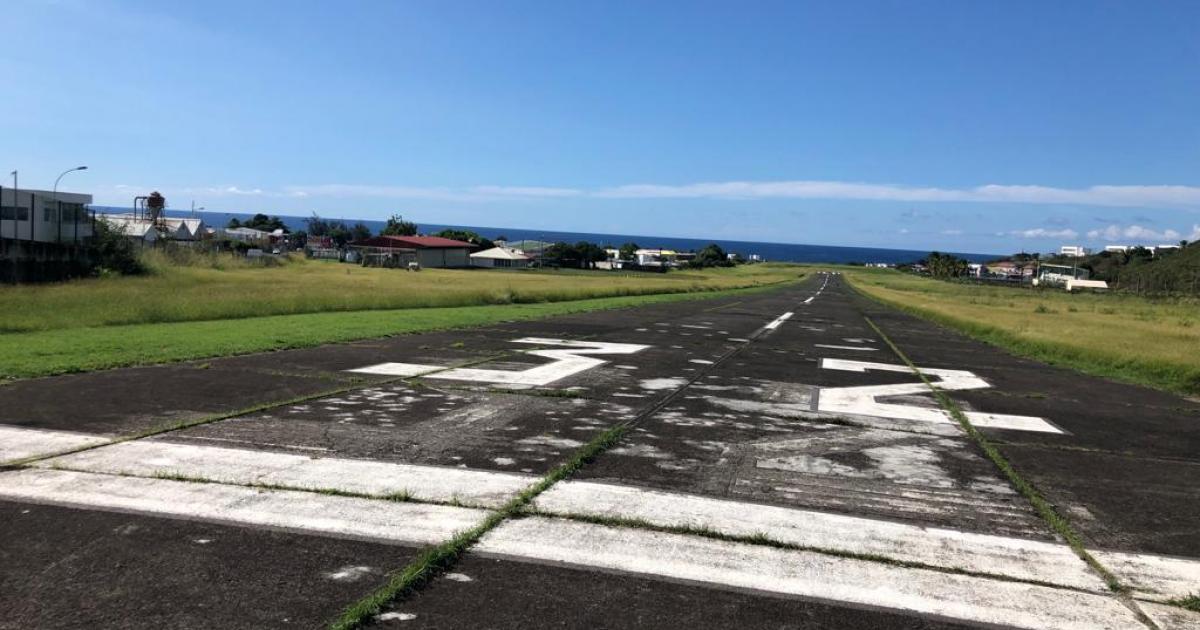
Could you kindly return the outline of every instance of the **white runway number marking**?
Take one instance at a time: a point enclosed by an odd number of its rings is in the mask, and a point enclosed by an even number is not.
[[[852,414],[922,422],[955,424],[955,420],[942,409],[878,401],[881,397],[930,394],[928,387],[922,382],[900,384],[831,388],[820,389],[817,411]],[[1042,418],[1029,416],[985,413],[969,411],[965,415],[976,426],[981,427],[1052,433],[1062,432]],[[921,367],[920,371],[932,379],[937,379],[935,383],[939,389],[957,391],[989,388],[990,384],[969,371]],[[908,366],[826,358],[821,361],[821,368],[856,372],[879,371],[913,373]]]
[[[351,372],[396,376],[421,376],[425,378],[479,382],[508,385],[543,386],[604,364],[605,360],[594,358],[595,355],[627,355],[637,353],[651,346],[646,345],[527,337],[512,342],[545,346],[558,346],[562,348],[527,350],[526,354],[552,359],[552,362],[517,371],[474,368],[446,369],[442,366],[404,363],[384,363],[351,370]]]

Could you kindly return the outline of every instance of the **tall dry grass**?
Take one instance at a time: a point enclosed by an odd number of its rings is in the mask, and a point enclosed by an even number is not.
[[[170,258],[151,252],[145,260],[152,273],[146,276],[90,279],[57,284],[0,288],[0,332],[17,332],[128,324],[212,320],[320,312],[439,307],[561,301],[605,297],[718,290],[762,285],[797,278],[802,271],[784,265],[760,265],[700,271],[679,271],[666,274],[550,271],[458,270],[429,269],[415,272],[291,258],[279,263],[257,263],[228,255],[178,254]]]
[[[1067,365],[1092,373],[1193,395],[1200,394],[1200,300],[1193,298],[1171,298],[1155,299],[1120,293],[1094,293],[1069,294],[1061,289],[1036,289],[951,283],[888,270],[842,270],[853,285],[870,296],[1022,354],[1056,364]]]

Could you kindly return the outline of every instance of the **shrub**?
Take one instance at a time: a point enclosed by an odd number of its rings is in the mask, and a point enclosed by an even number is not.
[[[94,235],[91,241],[91,254],[94,265],[94,272],[98,275],[109,275],[115,272],[124,275],[137,275],[143,273],[147,270],[139,258],[137,246],[114,227],[103,219],[95,221]]]

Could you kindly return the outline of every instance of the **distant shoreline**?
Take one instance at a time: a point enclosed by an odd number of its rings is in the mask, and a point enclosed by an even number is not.
[[[422,232],[433,233],[447,228],[471,230],[491,239],[506,235],[510,241],[530,240],[556,242],[561,241],[570,242],[587,241],[618,246],[626,242],[634,242],[643,247],[685,250],[697,250],[710,243],[716,243],[726,250],[746,256],[758,254],[768,261],[807,263],[896,263],[913,262],[928,255],[929,250],[918,250],[744,241],[716,238],[693,238],[612,234],[479,226],[446,225],[417,222]],[[223,226],[232,218],[244,219],[252,217],[254,213],[235,213],[199,211],[195,214],[212,226]],[[322,216],[328,220],[339,220],[350,224],[360,222],[377,232],[386,221]],[[972,262],[988,262],[1004,255],[977,253],[949,252]],[[277,215],[291,229],[303,229],[306,217]],[[93,206],[99,213],[115,213],[130,212],[128,208],[105,206]],[[168,209],[168,216],[190,216],[189,210]]]

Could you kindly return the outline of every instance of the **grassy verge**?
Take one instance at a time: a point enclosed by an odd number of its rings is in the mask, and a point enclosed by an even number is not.
[[[867,323],[902,361],[928,386],[941,407],[949,413],[1020,494],[1027,499],[1037,514],[1058,534],[1063,538],[1075,553],[1097,573],[1114,592],[1125,593],[1125,589],[1116,576],[1091,555],[1085,547],[1082,538],[1066,518],[1061,515],[1042,495],[1015,470],[1007,459],[983,434],[976,429],[956,402],[926,377],[920,370],[871,319],[867,318]]]
[[[196,261],[173,262],[152,253],[148,255],[153,273],[145,276],[88,279],[47,285],[0,287],[0,332],[26,332],[103,326],[231,319],[322,312],[429,308],[567,301],[608,297],[720,290],[773,283],[798,276],[797,268],[784,265],[749,265],[725,269],[673,271],[665,274],[632,272],[528,270],[465,270],[427,269],[418,273],[294,258],[272,265],[251,264],[229,256],[198,256]]]
[[[878,301],[960,331],[978,339],[1026,357],[1096,375],[1188,395],[1200,395],[1200,335],[1200,304],[1192,299],[1152,299],[1128,295],[1070,294],[1060,290],[1036,290],[949,283],[896,272],[842,269],[847,279],[861,292]]]
[[[393,575],[386,584],[348,607],[331,626],[334,630],[351,630],[367,623],[393,601],[421,587],[450,567],[485,534],[509,518],[519,516],[534,498],[559,481],[569,476],[618,442],[628,429],[624,424],[609,429],[578,450],[572,458],[523,491],[501,508],[491,513],[481,522],[471,529],[457,534],[449,540],[425,551],[414,561]]]
[[[771,288],[765,287],[707,292],[617,297],[550,303],[302,314],[227,320],[81,328],[0,335],[0,379],[33,377],[127,366],[153,364],[282,349],[309,347],[321,344],[475,326],[558,315],[732,295]]]

